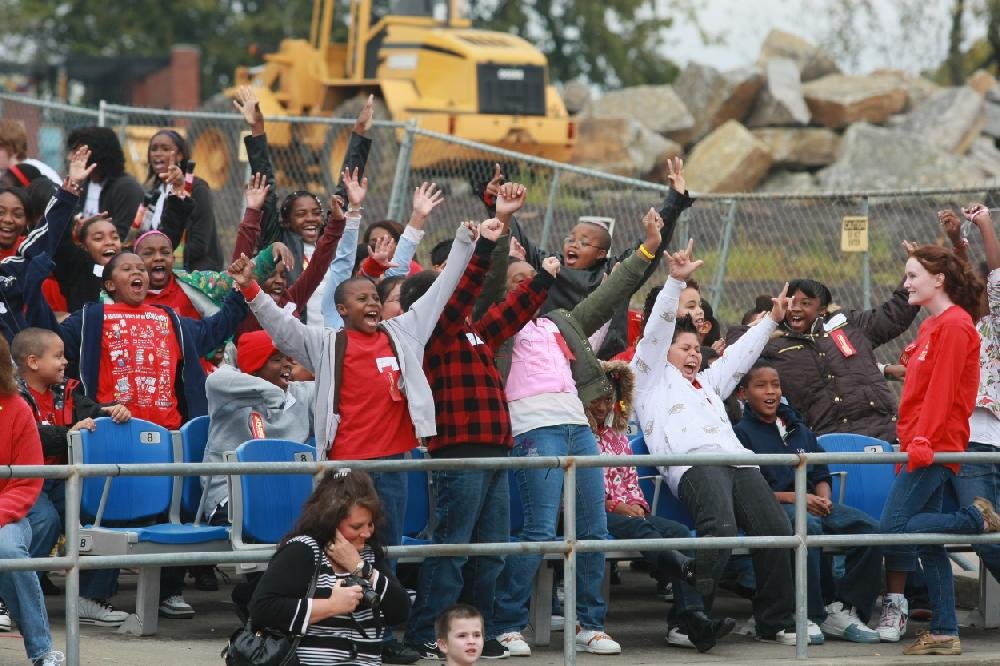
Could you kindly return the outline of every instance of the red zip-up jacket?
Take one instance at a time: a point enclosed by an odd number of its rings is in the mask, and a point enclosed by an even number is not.
[[[506,340],[514,335],[534,316],[547,296],[553,277],[541,270],[532,281],[525,281],[509,292],[505,300],[494,305],[476,322],[469,321],[476,300],[482,289],[495,243],[481,237],[466,271],[444,309],[425,349],[424,370],[433,393],[436,412],[437,434],[428,441],[428,451],[432,457],[479,457],[506,454],[512,443],[510,416],[501,378],[494,361],[495,350]]]
[[[43,465],[42,449],[37,428],[30,407],[17,393],[0,396],[0,465]],[[17,521],[25,517],[39,496],[43,483],[42,478],[10,478],[0,480],[0,527]]]
[[[902,452],[906,450],[917,438],[925,438],[935,452],[965,452],[969,437],[969,419],[973,410],[978,389],[980,374],[979,362],[980,338],[968,312],[957,306],[952,306],[936,317],[930,317],[922,323],[916,340],[908,349],[907,369],[899,411],[897,430]],[[946,464],[957,474],[960,466],[956,464]]]

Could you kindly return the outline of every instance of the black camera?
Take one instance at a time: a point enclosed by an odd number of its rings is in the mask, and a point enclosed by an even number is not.
[[[378,594],[372,587],[370,581],[359,576],[353,575],[349,575],[342,579],[344,587],[360,586],[362,590],[362,597],[359,604],[363,606],[368,606],[378,613],[381,599]]]

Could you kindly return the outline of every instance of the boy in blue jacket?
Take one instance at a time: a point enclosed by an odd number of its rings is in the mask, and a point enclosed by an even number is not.
[[[827,635],[854,642],[879,643],[879,634],[866,625],[881,587],[882,569],[882,551],[878,546],[847,548],[844,576],[837,583],[831,604],[826,604],[821,590],[821,550],[810,548],[808,560],[808,617]],[[778,371],[767,361],[761,360],[755,363],[739,384],[740,397],[746,402],[742,419],[733,429],[744,447],[760,454],[823,452],[814,434],[795,410],[783,402]],[[827,465],[808,465],[807,526],[808,534],[865,534],[878,532],[878,521],[858,509],[831,501],[831,478]],[[794,469],[787,466],[761,465],[761,471],[790,520],[794,525]]]

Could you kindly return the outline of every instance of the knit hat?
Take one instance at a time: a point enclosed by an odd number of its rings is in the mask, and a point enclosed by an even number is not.
[[[264,365],[276,349],[270,337],[266,331],[258,330],[241,335],[237,344],[237,363],[240,370],[248,374],[254,374]]]

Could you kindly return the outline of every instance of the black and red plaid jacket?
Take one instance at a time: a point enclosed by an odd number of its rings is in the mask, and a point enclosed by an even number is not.
[[[494,305],[476,322],[469,321],[475,302],[483,287],[494,243],[481,237],[466,271],[448,302],[425,349],[424,369],[435,399],[437,434],[428,441],[428,449],[433,457],[503,455],[512,445],[510,418],[502,380],[494,362],[495,351],[505,340],[514,335],[533,317],[545,299],[553,278],[543,270],[531,281],[525,281],[509,292],[505,300]]]

